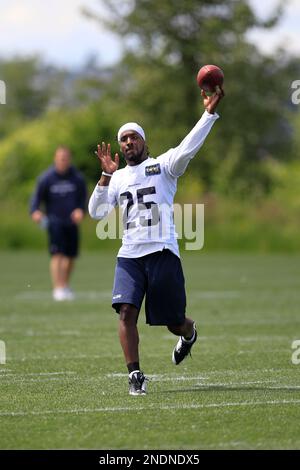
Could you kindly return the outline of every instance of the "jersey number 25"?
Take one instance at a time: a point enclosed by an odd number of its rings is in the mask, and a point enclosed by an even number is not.
[[[149,201],[145,202],[143,198],[145,195],[156,194],[156,190],[154,186],[151,187],[141,188],[136,191],[138,208],[140,212],[151,209],[151,218],[147,218],[141,214],[139,221],[140,225],[145,227],[150,226],[157,225],[160,221],[158,205],[153,201]],[[126,209],[124,210],[123,217],[124,228],[128,229],[137,227],[135,221],[128,222],[129,210],[133,207],[134,203],[133,193],[126,191],[120,195],[121,204],[124,200],[128,200]]]

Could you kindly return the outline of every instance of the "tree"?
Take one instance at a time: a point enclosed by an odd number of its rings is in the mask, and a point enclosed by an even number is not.
[[[156,142],[159,136],[162,146],[174,144],[174,136],[182,136],[198,119],[200,108],[199,90],[196,85],[195,79],[198,69],[205,63],[217,63],[224,71],[227,96],[220,108],[222,116],[227,116],[214,132],[214,145],[209,145],[205,156],[194,163],[196,169],[204,180],[208,189],[213,185],[216,168],[225,161],[232,158],[232,152],[238,152],[238,158],[234,157],[227,187],[231,188],[235,183],[248,194],[249,188],[258,186],[267,191],[270,185],[269,177],[264,172],[261,163],[266,157],[286,158],[291,140],[291,134],[287,119],[288,110],[284,109],[288,98],[289,88],[287,72],[288,64],[282,52],[279,58],[265,57],[247,40],[246,33],[253,28],[271,28],[277,24],[282,11],[281,5],[266,21],[259,20],[246,0],[133,0],[129,1],[111,0],[102,0],[109,14],[104,17],[88,10],[83,12],[122,37],[125,45],[124,57],[116,72],[116,79],[112,84],[111,93],[129,107],[151,130]],[[162,150],[155,145],[157,151]]]
[[[21,121],[34,118],[41,114],[44,110],[49,100],[49,90],[45,87],[43,82],[39,78],[40,65],[37,58],[24,59],[17,58],[0,62],[1,70],[1,78],[6,82],[7,94],[6,105],[2,113],[2,120],[0,124],[2,134],[11,127],[17,127]]]
[[[76,108],[99,99],[106,84],[110,79],[109,70],[103,70],[91,56],[80,70],[69,70],[46,64],[38,57],[24,58],[17,57],[7,60],[0,60],[0,77],[6,84],[6,105],[1,107],[0,124],[0,138],[23,126],[29,121],[40,118],[48,109],[57,109]]]

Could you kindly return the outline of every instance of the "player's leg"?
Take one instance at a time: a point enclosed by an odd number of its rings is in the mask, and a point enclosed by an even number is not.
[[[60,253],[56,253],[51,256],[50,263],[50,273],[52,282],[53,290],[53,299],[57,301],[61,301],[68,300],[66,295],[65,288],[65,281],[62,275],[62,262],[64,255]]]
[[[74,300],[75,297],[73,291],[69,288],[70,277],[74,267],[74,258],[67,256],[66,257],[64,253],[62,256],[60,267],[60,273],[61,283],[63,291],[63,300]]]
[[[77,255],[78,247],[78,238],[77,227],[72,228],[66,227],[61,221],[50,221],[48,228],[49,246],[49,250],[51,255],[50,266],[50,270],[53,287],[53,298],[58,301],[71,300],[75,297],[68,287],[69,278],[74,265],[73,258]]]
[[[186,316],[184,323],[180,325],[167,325],[168,330],[172,333],[177,336],[182,336],[187,339],[189,339],[193,336],[194,328],[194,321]]]
[[[146,297],[146,309],[147,323],[154,325],[166,325],[171,332],[180,338],[172,353],[172,359],[175,364],[179,364],[188,354],[197,338],[197,334],[193,320],[185,316],[186,303],[185,282],[180,259],[169,250],[162,250],[164,251],[155,253],[149,257],[149,261],[148,274],[149,272],[148,287]]]
[[[74,300],[74,294],[69,286],[71,275],[74,269],[75,265],[75,260],[79,253],[79,228],[76,224],[72,224],[64,227],[64,236],[62,241],[63,251],[64,257],[63,258],[61,267],[62,271],[62,275],[65,285],[65,293],[67,300]]]
[[[50,260],[50,274],[52,282],[53,290],[53,294],[55,294],[55,290],[63,287],[61,279],[61,264],[62,256],[61,244],[62,230],[61,225],[55,221],[52,221],[49,217],[48,234],[48,242],[49,252],[51,257]]]
[[[112,299],[113,299],[112,306],[119,315],[119,337],[123,352],[129,375],[129,394],[134,395],[146,394],[146,383],[144,375],[140,370],[139,357],[139,338],[137,324],[138,317],[145,291],[145,277],[142,259],[122,258],[118,258],[116,267]]]
[[[61,276],[61,264],[63,256],[60,252],[55,254],[51,255],[50,262],[50,274],[52,282],[53,289],[59,288],[63,288],[64,287],[63,282]]]
[[[74,267],[74,258],[69,257],[64,255],[63,254],[61,258],[60,269],[60,273],[62,282],[64,287],[66,287],[69,285],[70,277]]]
[[[59,289],[54,294],[57,300],[74,300],[74,294],[70,288],[69,285],[71,274],[74,268],[75,259],[78,254],[78,243],[79,245],[78,227],[74,225],[65,225],[60,222],[55,222],[54,227],[52,230],[52,240],[55,239],[55,245],[53,246],[60,256],[59,262],[56,267],[57,272],[57,276],[59,279]]]
[[[129,395],[142,395],[146,393],[146,378],[140,370],[139,357],[139,337],[137,325],[139,310],[134,305],[128,304],[123,304],[120,306],[119,319],[119,337],[128,371],[129,375]]]
[[[197,339],[197,333],[195,323],[192,319],[186,318],[184,323],[179,326],[168,325],[167,327],[169,331],[176,335],[180,337],[172,353],[172,362],[177,365],[181,363],[190,352],[193,345]]]
[[[123,304],[120,306],[119,319],[119,337],[127,367],[131,368],[130,367],[131,364],[139,365],[139,354],[138,350],[139,342],[139,338],[137,326],[138,314],[139,314],[138,309],[133,305],[127,304]],[[129,372],[133,372],[130,369]]]

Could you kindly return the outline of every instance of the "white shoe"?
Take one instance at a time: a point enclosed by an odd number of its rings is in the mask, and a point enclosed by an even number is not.
[[[146,395],[147,391],[147,379],[142,372],[141,372],[137,370],[132,372],[129,375],[129,394],[132,395]]]
[[[53,299],[56,301],[70,301],[74,300],[75,296],[71,289],[68,287],[64,287],[66,288],[55,288],[53,291]]]
[[[53,299],[56,301],[62,301],[66,300],[66,298],[64,288],[55,288],[53,291]]]
[[[68,287],[66,287],[62,290],[64,290],[65,300],[69,300],[71,301],[75,299],[75,295],[73,291]]]

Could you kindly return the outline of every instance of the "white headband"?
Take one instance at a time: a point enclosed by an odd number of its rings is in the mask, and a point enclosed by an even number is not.
[[[125,124],[119,129],[117,136],[118,140],[118,142],[120,142],[122,134],[123,133],[126,131],[133,131],[137,133],[142,137],[144,141],[146,140],[145,135],[143,128],[136,123],[134,122],[129,122]]]

